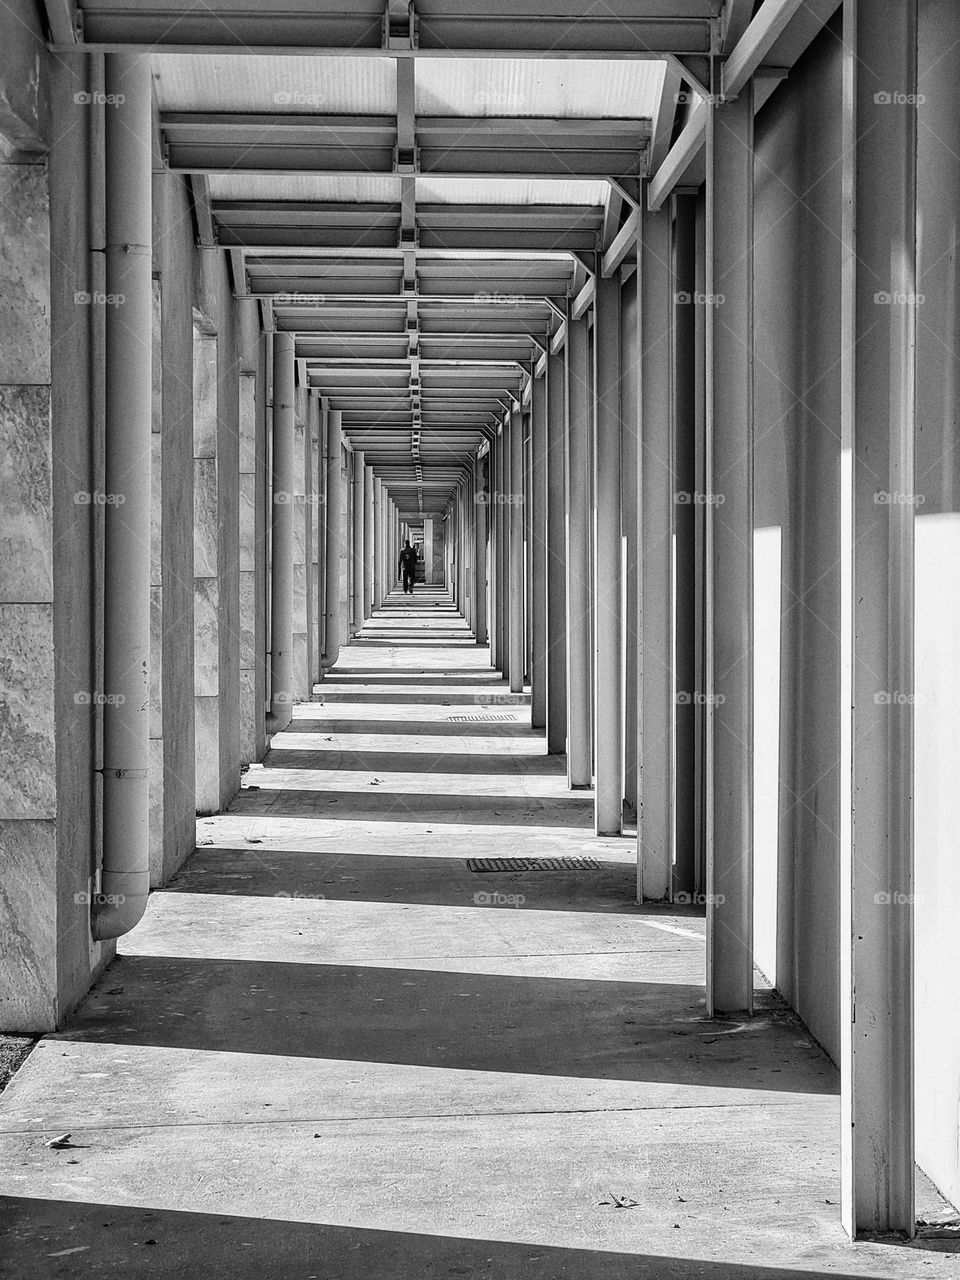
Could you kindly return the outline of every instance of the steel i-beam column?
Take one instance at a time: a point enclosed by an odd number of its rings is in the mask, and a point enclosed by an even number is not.
[[[524,684],[532,684],[532,672],[533,654],[532,641],[533,621],[533,530],[532,523],[533,507],[532,484],[532,435],[533,377],[531,373],[531,390],[530,411],[522,416],[523,430],[522,461],[522,492],[524,556],[523,563],[524,585]]]
[[[531,723],[534,728],[545,727],[547,720],[548,651],[547,610],[547,486],[548,480],[547,381],[546,374],[540,380],[534,378],[532,386],[530,470],[530,488],[531,508],[529,523],[532,544],[531,639]]]
[[[271,628],[270,651],[271,697],[267,730],[272,734],[282,731],[291,720],[293,699],[293,627],[295,538],[293,497],[295,458],[295,343],[293,333],[275,332],[273,339],[273,420],[271,546]]]
[[[503,614],[503,485],[504,429],[501,425],[493,444],[493,478],[489,496],[492,501],[493,541],[492,581],[490,581],[490,608],[492,627],[492,644],[490,648],[490,663],[506,676],[507,661],[504,657],[503,632],[504,619]]]
[[[518,407],[510,414],[507,446],[510,454],[510,482],[507,512],[508,526],[508,575],[510,600],[508,642],[508,672],[510,692],[522,692],[524,683],[524,621],[524,554],[523,531],[524,522],[523,495],[523,416]]]
[[[363,450],[354,450],[352,454],[352,602],[352,625],[355,632],[360,630],[364,621],[364,572],[365,560],[364,537],[365,487],[364,480],[365,468]]]
[[[570,788],[589,788],[592,784],[591,702],[592,696],[590,653],[591,638],[590,611],[591,568],[590,561],[590,418],[592,411],[590,392],[590,337],[586,318],[574,320],[568,316],[566,354],[568,369],[568,413],[565,450],[566,516],[566,620],[567,654],[566,677],[567,707],[567,775]]]
[[[327,432],[326,486],[326,539],[324,584],[325,634],[324,653],[322,665],[325,669],[333,666],[337,660],[342,642],[345,619],[341,596],[341,560],[343,548],[344,528],[342,469],[342,412],[328,408],[326,412]]]
[[[378,609],[382,600],[383,584],[383,507],[382,482],[380,477],[374,477],[373,552],[374,575],[373,580],[372,609]]]
[[[696,701],[689,695],[698,688],[696,654],[698,608],[696,538],[697,502],[685,501],[674,504],[674,640],[673,644],[675,701],[674,712],[673,795],[674,804],[673,835],[674,843],[673,890],[693,894],[697,887],[696,811],[697,805]],[[673,289],[677,301],[672,309],[673,483],[676,494],[694,495],[698,489],[696,477],[698,365],[697,356],[698,307],[692,301],[697,289],[697,195],[674,196]]]
[[[668,899],[671,893],[673,848],[673,722],[675,698],[672,644],[673,604],[673,546],[674,514],[671,329],[674,306],[671,274],[671,215],[669,207],[656,212],[643,211],[639,257],[638,284],[640,313],[640,445],[638,462],[640,590],[639,619],[641,657],[639,679],[641,737],[638,807],[637,901]]]
[[[597,276],[596,286],[594,350],[595,354],[594,519],[594,652],[595,830],[598,835],[619,835],[622,830],[623,770],[622,634],[622,575],[620,461],[620,342],[619,338],[620,276],[604,278]]]
[[[625,821],[634,818],[639,833],[640,816],[638,809],[639,765],[639,680],[640,665],[638,536],[640,516],[639,489],[639,450],[640,446],[639,385],[641,359],[638,281],[642,267],[639,261],[633,273],[621,270],[621,310],[620,321],[622,528],[624,552],[624,719],[623,732],[624,754],[624,797]]]
[[[487,608],[487,584],[489,488],[487,481],[489,454],[475,462],[474,498],[475,504],[474,530],[475,536],[475,570],[476,592],[474,608],[474,626],[476,642],[481,645],[488,643]]]
[[[753,96],[751,83],[736,101],[708,107],[706,148],[707,186],[706,410],[705,581],[706,650],[705,655],[706,776],[707,1012],[753,1011],[753,586]]]
[[[362,611],[364,619],[371,617],[373,607],[375,568],[374,515],[374,482],[372,468],[365,466],[362,471],[363,484],[363,574]]]
[[[841,557],[841,1115],[841,1202],[843,1223],[852,1237],[863,1231],[914,1231],[913,893],[914,481],[916,295],[917,0],[892,6],[879,0],[846,0],[843,12],[843,190]]]
[[[566,686],[566,565],[564,552],[566,516],[564,456],[567,412],[566,361],[562,353],[548,356],[545,382],[547,421],[547,443],[545,492],[546,510],[545,576],[546,584],[546,683],[547,689],[546,728],[547,750],[549,754],[563,754],[566,749],[567,715]]]
[[[472,469],[464,480],[464,492],[463,556],[465,585],[465,619],[470,630],[474,630],[475,618],[476,583],[475,578],[475,532],[474,525],[476,509],[474,475]]]

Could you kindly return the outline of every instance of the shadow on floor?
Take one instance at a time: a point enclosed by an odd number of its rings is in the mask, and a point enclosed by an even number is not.
[[[516,909],[586,913],[605,912],[640,918],[653,916],[651,909],[637,905],[635,868],[627,863],[609,863],[598,870],[473,873],[462,858],[309,851],[299,852],[257,846],[255,861],[249,845],[233,848],[199,849],[164,892],[266,897],[283,892],[286,896],[345,901],[463,907],[484,893],[522,894],[524,900]],[[568,855],[567,846],[557,849],[556,857]]]
[[[387,1063],[452,1069],[819,1094],[836,1094],[836,1073],[820,1050],[801,1039],[800,1024],[775,996],[761,996],[758,1014],[746,1022],[705,1020],[703,987],[682,984],[536,977],[415,968],[130,955],[118,959],[71,1020],[71,1027],[52,1039]],[[512,956],[490,956],[490,964],[509,968]]]
[[[143,1277],[200,1278],[210,1280],[444,1280],[454,1277],[496,1280],[813,1280],[818,1271],[699,1260],[696,1239],[689,1240],[689,1258],[550,1246],[224,1215],[153,1210],[116,1205],[1,1197],[4,1274],[26,1280],[63,1276],[121,1275],[127,1280]],[[863,1280],[864,1272],[829,1271],[833,1280]]]
[[[391,792],[387,786],[371,787],[369,791],[338,791],[319,786],[316,790],[282,788],[244,788],[231,810],[241,816],[277,817],[283,814],[354,820],[400,821],[502,826],[521,821],[540,827],[593,828],[593,800],[590,794],[573,794],[545,798],[501,795],[447,794],[429,792],[426,777],[423,792]]]
[[[344,749],[329,749],[323,750],[279,747],[270,751],[262,763],[267,770],[274,768],[384,773],[395,772],[441,773],[446,774],[471,773],[480,775],[541,776],[565,777],[565,757],[483,753],[481,768],[476,753],[452,752],[406,752]]]
[[[356,734],[374,736],[402,734],[412,736],[450,736],[464,738],[487,737],[523,738],[542,743],[543,731],[530,728],[529,719],[495,722],[457,719],[417,720],[399,716],[395,719],[374,720],[361,718],[328,720],[308,719],[294,719],[287,732],[291,734],[315,734],[322,743],[325,736]],[[470,715],[469,711],[454,711],[452,715]],[[451,707],[461,704],[451,703]]]

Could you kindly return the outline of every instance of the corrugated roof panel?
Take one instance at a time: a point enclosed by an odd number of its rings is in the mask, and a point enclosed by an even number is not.
[[[416,181],[417,203],[519,204],[603,205],[606,197],[606,182],[563,179],[465,178],[440,178],[419,175]]]
[[[396,113],[396,68],[394,59],[366,57],[252,57],[241,55],[171,55],[154,57],[154,71],[161,111],[229,111],[323,113],[392,114]]]
[[[341,176],[320,174],[284,175],[237,175],[226,173],[209,175],[210,192],[212,200],[258,200],[304,202],[311,201],[395,203],[401,199],[401,179],[393,175],[345,175]]]
[[[416,112],[421,115],[510,116],[547,116],[585,118],[648,118],[656,114],[664,77],[665,62],[654,60],[611,60],[600,63],[591,60],[465,59],[418,59],[416,70]]]

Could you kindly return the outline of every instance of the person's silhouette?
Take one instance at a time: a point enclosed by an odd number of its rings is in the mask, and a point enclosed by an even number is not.
[[[408,539],[399,555],[399,572],[402,582],[404,593],[413,593],[415,572],[418,556],[416,549],[412,547]]]

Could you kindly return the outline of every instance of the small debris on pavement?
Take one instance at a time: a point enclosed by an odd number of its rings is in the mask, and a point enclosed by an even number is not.
[[[611,1205],[616,1208],[626,1208],[637,1207],[639,1202],[627,1196],[622,1196],[612,1192],[608,1192],[610,1199],[599,1202],[602,1205]]]
[[[58,1150],[72,1148],[78,1145],[71,1143],[71,1133],[65,1133],[47,1141],[44,1143],[48,1148]]]

